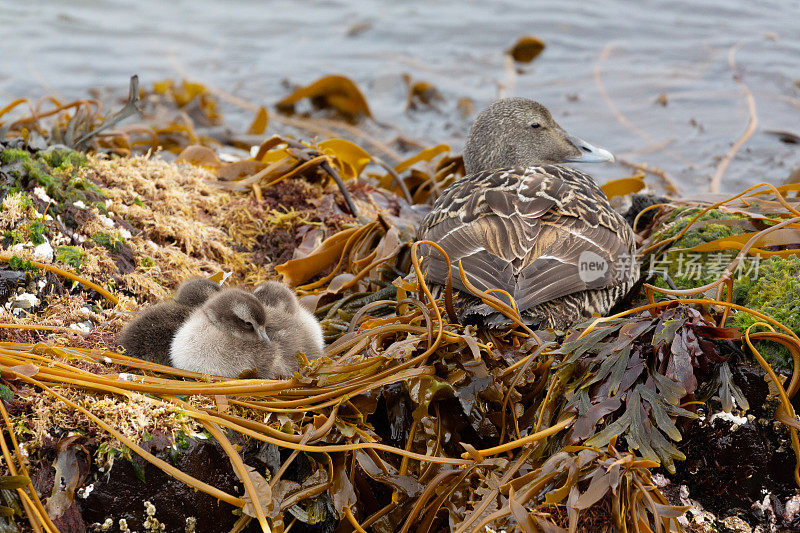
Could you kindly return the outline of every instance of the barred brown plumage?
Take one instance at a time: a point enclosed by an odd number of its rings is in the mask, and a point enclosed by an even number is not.
[[[633,232],[622,216],[615,211],[603,192],[589,175],[557,163],[563,162],[613,160],[611,154],[568,135],[538,103],[523,99],[510,99],[497,102],[481,113],[471,131],[465,148],[466,176],[456,181],[440,196],[420,227],[419,238],[436,242],[446,251],[452,263],[454,287],[457,291],[467,291],[458,274],[458,261],[462,262],[469,281],[481,290],[500,288],[513,296],[524,320],[539,327],[564,328],[593,313],[604,314],[632,285],[638,276]],[[478,321],[488,325],[510,324],[508,319],[468,293],[458,292],[455,298],[459,321]],[[428,283],[443,285],[446,279],[446,264],[440,255],[426,247],[421,250]],[[505,168],[479,168],[502,162]]]

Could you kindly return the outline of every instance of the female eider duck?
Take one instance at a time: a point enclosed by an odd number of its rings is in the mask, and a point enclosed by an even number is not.
[[[440,196],[420,227],[419,239],[434,241],[446,251],[451,261],[454,287],[457,291],[457,313],[460,322],[500,326],[511,323],[508,319],[470,294],[460,279],[457,262],[462,262],[468,281],[480,290],[501,289],[512,295],[525,322],[536,327],[563,329],[594,313],[605,314],[624,295],[637,279],[634,233],[623,217],[615,211],[602,191],[590,176],[562,163],[614,161],[611,153],[568,134],[555,122],[546,107],[525,98],[510,98],[495,102],[478,115],[465,143],[464,156],[466,176],[456,181]],[[424,246],[420,249],[428,283],[444,285],[446,281],[446,264],[440,254],[430,247]]]

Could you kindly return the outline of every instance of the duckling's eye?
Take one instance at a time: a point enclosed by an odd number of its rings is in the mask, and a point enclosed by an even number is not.
[[[530,124],[530,127],[534,129],[538,129],[542,126],[537,122],[533,122],[535,123]]]
[[[254,329],[254,324],[250,321],[245,321],[245,323],[249,328]]]

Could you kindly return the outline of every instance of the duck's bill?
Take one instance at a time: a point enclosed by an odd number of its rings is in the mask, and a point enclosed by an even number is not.
[[[581,152],[581,156],[566,159],[567,162],[596,163],[597,162],[614,162],[615,159],[612,153],[602,148],[593,145],[575,136],[568,136],[569,141],[577,147]]]
[[[270,339],[265,329],[263,328],[258,328],[257,330],[260,337],[264,340],[270,343]]]

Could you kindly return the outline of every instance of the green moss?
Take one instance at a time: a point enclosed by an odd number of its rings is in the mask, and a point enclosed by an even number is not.
[[[18,149],[6,149],[0,152],[0,163],[5,165],[20,162],[28,162],[31,160],[30,155],[27,151]]]
[[[79,272],[82,264],[85,258],[86,252],[82,248],[74,246],[60,246],[56,248],[56,260],[70,266]]]
[[[735,284],[734,299],[735,303],[766,315],[778,321],[788,327],[797,334],[800,334],[800,271],[800,259],[793,255],[785,259],[773,257],[760,263],[758,275],[753,277],[744,277]],[[792,359],[787,349],[775,343],[758,341],[754,345],[770,364],[779,367],[791,367]],[[760,320],[745,312],[738,312],[731,318],[731,324],[745,329]]]
[[[16,230],[8,230],[4,232],[4,238],[8,240],[10,245],[27,242],[23,233],[15,229]]]
[[[97,197],[105,196],[101,190],[93,183],[77,174],[78,169],[87,165],[87,159],[85,155],[71,150],[53,150],[32,155],[23,150],[5,150],[0,155],[0,160],[4,163],[21,163],[21,168],[15,168],[9,173],[15,178],[14,189],[25,190],[30,189],[35,186],[43,187],[48,195],[54,200],[54,205],[50,208],[53,214],[59,214],[76,201],[81,201],[87,204],[95,203],[102,212],[106,212],[105,206],[100,206],[96,201]]]
[[[41,221],[35,220],[28,225],[28,234],[30,241],[37,245],[42,244],[45,242],[44,234],[47,230],[47,228]]]
[[[182,430],[177,430],[174,435],[174,441],[178,448],[185,450],[190,447],[190,442],[187,434]]]
[[[70,167],[78,168],[86,166],[88,161],[84,154],[72,150],[57,149],[37,154],[37,156],[50,167],[56,169],[66,169]]]
[[[17,271],[38,271],[38,268],[29,261],[22,259],[15,255],[10,258],[8,265],[11,269]]]
[[[103,233],[99,233],[91,237],[91,240],[97,244],[107,249],[113,253],[119,253],[126,242],[118,234],[112,235]]]
[[[717,224],[710,221],[721,220],[744,219],[744,216],[727,213],[716,210],[712,210],[700,217],[695,225],[702,221],[709,221],[701,227],[689,231],[673,244],[669,251],[657,258],[653,256],[645,258],[643,265],[645,269],[665,271],[679,289],[695,288],[717,280],[728,264],[736,255],[735,251],[725,250],[710,252],[689,252],[681,249],[687,249],[722,238],[742,234],[747,231],[738,225]],[[687,227],[694,217],[700,212],[700,208],[680,208],[675,210],[663,229],[653,235],[652,241],[656,242],[671,238]],[[656,285],[660,287],[668,287],[662,279],[656,279]],[[750,260],[743,262],[742,271],[752,266]]]
[[[139,266],[145,268],[149,268],[153,266],[154,264],[154,259],[148,256],[142,256],[139,260]]]

